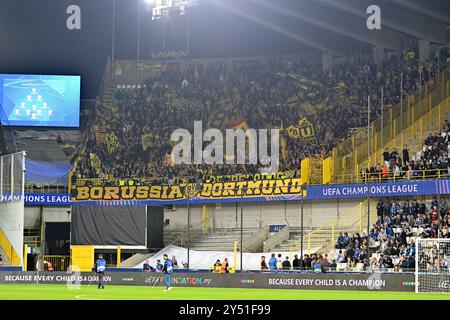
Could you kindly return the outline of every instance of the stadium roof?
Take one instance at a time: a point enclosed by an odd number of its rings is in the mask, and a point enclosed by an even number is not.
[[[404,43],[412,39],[420,39],[427,40],[432,43],[443,44],[449,41],[447,34],[450,23],[450,4],[445,0],[422,1],[418,0],[392,0],[388,1],[358,0],[283,0],[273,1],[257,0],[233,1],[210,0],[218,7],[256,23],[265,28],[274,30],[290,38],[322,51],[326,50],[342,56],[354,54],[356,47],[379,46],[389,50],[397,51],[402,49]],[[367,15],[366,10],[372,4],[378,5],[381,10],[382,30],[369,30],[366,26]]]

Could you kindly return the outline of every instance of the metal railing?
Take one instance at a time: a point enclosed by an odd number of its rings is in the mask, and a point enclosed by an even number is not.
[[[334,248],[340,233],[362,233],[367,231],[368,204],[367,200],[361,202],[356,206],[339,215],[335,218],[328,221],[303,236],[303,251],[308,254],[315,253],[327,253]],[[301,240],[300,240],[290,245],[290,254],[301,252]],[[370,219],[375,222],[376,220],[376,203],[372,201],[370,208]]]
[[[438,169],[408,170],[398,170],[400,171],[391,170],[384,172],[378,172],[370,173],[363,172],[358,175],[352,174],[342,174],[336,176],[338,183],[342,184],[347,183],[375,183],[388,182],[405,181],[420,180],[437,179],[450,178],[450,169]]]
[[[441,73],[420,88],[414,93],[404,99],[403,103],[396,106],[390,106],[383,116],[371,123],[369,139],[367,130],[361,130],[348,139],[344,141],[332,151],[333,158],[336,159],[334,171],[337,172],[343,171],[348,174],[355,174],[358,170],[358,166],[368,161],[375,163],[378,155],[381,156],[380,150],[387,147],[392,148],[405,145],[405,139],[407,138],[413,142],[412,144],[421,144],[424,137],[424,131],[439,131],[443,123],[444,117],[450,112],[450,105],[447,100],[450,95],[450,88],[449,71]],[[370,145],[370,156],[368,153]],[[428,126],[428,130],[424,129]]]
[[[67,186],[49,185],[38,186],[34,185],[26,185],[25,188],[25,193],[40,193],[44,194],[53,193],[64,193],[64,194],[69,192],[69,190]]]

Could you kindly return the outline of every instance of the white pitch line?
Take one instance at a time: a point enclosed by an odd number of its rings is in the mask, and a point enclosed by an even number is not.
[[[79,295],[75,296],[76,299],[87,300],[100,300],[102,299],[90,298],[83,298],[81,297],[85,297],[88,295]]]

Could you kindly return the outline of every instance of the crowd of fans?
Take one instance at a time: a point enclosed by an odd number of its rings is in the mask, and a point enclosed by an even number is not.
[[[150,264],[150,260],[146,260],[143,265],[142,267],[142,271],[145,272],[155,272],[162,273],[164,268],[164,266],[160,259],[157,259],[155,267],[151,266]],[[179,269],[178,262],[175,256],[173,255],[171,260],[172,260],[173,265],[173,269]]]
[[[258,172],[259,167],[255,165],[218,165],[214,166],[190,165],[171,165],[169,156],[172,146],[169,138],[172,131],[177,128],[185,128],[192,131],[194,120],[200,120],[209,125],[217,110],[224,110],[231,120],[242,117],[250,128],[286,128],[306,117],[313,125],[315,135],[307,141],[289,136],[284,130],[281,134],[286,139],[285,151],[279,167],[279,172],[295,170],[298,175],[301,159],[310,156],[322,156],[337,144],[339,139],[345,136],[348,129],[365,125],[367,115],[362,112],[367,104],[367,96],[371,96],[371,103],[374,107],[372,119],[380,113],[380,87],[385,87],[385,106],[398,103],[400,95],[400,74],[403,73],[405,95],[415,90],[419,84],[419,65],[422,69],[422,83],[432,79],[436,68],[432,62],[419,63],[418,56],[414,50],[406,50],[400,54],[393,56],[381,66],[377,67],[373,61],[345,63],[338,64],[330,70],[323,72],[319,61],[308,58],[275,58],[271,61],[261,60],[224,62],[219,61],[214,64],[190,64],[186,67],[167,65],[147,80],[145,85],[138,89],[117,89],[112,104],[98,107],[94,130],[88,140],[85,153],[81,155],[75,173],[75,178],[150,178],[171,181],[177,176],[192,180],[204,179],[210,175],[226,175]],[[101,131],[115,134],[118,140],[112,151],[96,134]],[[99,159],[94,166],[89,154],[93,154]],[[142,142],[142,136],[146,136],[145,149]]]
[[[414,269],[415,265],[415,237],[426,238],[450,238],[450,213],[448,204],[446,200],[439,201],[434,197],[428,210],[424,201],[412,200],[380,200],[377,204],[377,222],[372,225],[368,236],[366,233],[349,235],[348,233],[339,234],[336,246],[339,252],[336,262],[353,264],[362,263],[364,269],[373,271],[391,269],[399,270]],[[377,254],[369,257],[373,253]]]
[[[450,243],[441,242],[439,243],[434,242],[423,245],[418,256],[418,268],[419,272],[436,273],[448,273],[449,269],[449,263],[448,258],[450,255]],[[449,237],[447,233],[447,238]]]
[[[405,179],[409,180],[417,178],[435,177],[450,174],[449,144],[450,132],[450,124],[446,119],[441,132],[431,133],[424,139],[423,150],[416,155],[410,155],[408,148],[406,144],[401,154],[394,148],[391,152],[387,147],[382,155],[383,159],[383,164],[378,163],[370,168],[363,169],[360,177],[364,180],[373,180],[375,181],[393,179]]]
[[[217,259],[213,266],[210,268],[210,272],[213,273],[230,273],[230,267],[229,263],[228,258],[224,258],[224,259],[221,263],[220,259]]]
[[[332,259],[331,262],[327,254],[304,254],[304,256],[299,258],[297,254],[295,254],[292,263],[287,255],[284,259],[281,254],[276,255],[273,253],[268,261],[265,256],[261,256],[260,267],[261,271],[275,271],[279,270],[280,271],[297,270],[312,271],[315,273],[321,273],[329,271],[335,271],[337,266],[336,259]]]

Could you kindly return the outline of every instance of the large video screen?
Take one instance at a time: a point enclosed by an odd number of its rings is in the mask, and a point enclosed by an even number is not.
[[[3,126],[23,126],[46,127],[78,127],[80,114],[80,76],[27,75],[9,74],[0,74],[0,120]]]

